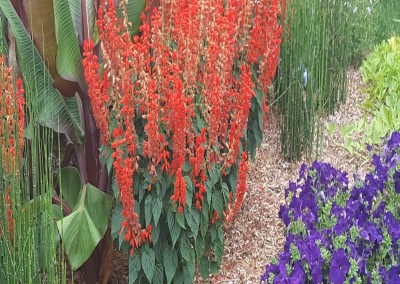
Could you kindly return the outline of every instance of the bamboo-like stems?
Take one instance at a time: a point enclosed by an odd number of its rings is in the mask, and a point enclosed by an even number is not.
[[[282,152],[288,159],[300,159],[304,153],[309,158],[320,150],[321,132],[319,122],[322,115],[333,112],[337,103],[345,99],[346,91],[346,71],[349,64],[349,45],[346,36],[348,29],[349,11],[345,10],[344,0],[329,1],[311,0],[292,0],[287,6],[287,11],[284,23],[285,30],[283,36],[279,66],[275,83],[277,110],[279,114],[278,122],[281,130]]]

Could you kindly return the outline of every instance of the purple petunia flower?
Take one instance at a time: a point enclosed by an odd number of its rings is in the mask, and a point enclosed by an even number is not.
[[[400,133],[398,132],[394,132],[389,140],[387,145],[390,150],[392,150],[400,147]]]
[[[386,182],[388,173],[388,168],[384,165],[383,165],[379,156],[375,154],[374,154],[372,159],[372,163],[375,167],[376,173],[380,181],[384,182],[382,183]]]
[[[393,243],[396,243],[400,238],[400,225],[395,218],[391,212],[390,211],[386,213],[384,217],[384,221],[387,227],[389,233],[392,239]]]
[[[296,262],[293,268],[293,270],[288,280],[289,280],[289,283],[294,284],[301,284],[305,283],[305,279],[306,277],[305,272],[299,261],[297,262]]]
[[[396,171],[393,177],[394,179],[394,184],[396,193],[400,194],[400,171]]]
[[[347,257],[343,248],[340,248],[332,254],[332,258],[330,262],[330,266],[329,277],[330,281],[335,284],[343,284],[346,278],[346,274],[349,272],[350,268],[350,262]]]
[[[396,284],[400,283],[400,265],[396,266],[394,266],[390,268],[387,274],[388,276],[388,284]]]

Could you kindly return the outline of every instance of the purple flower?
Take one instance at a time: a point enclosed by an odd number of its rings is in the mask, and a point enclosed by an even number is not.
[[[396,193],[400,194],[400,171],[396,171],[393,177],[394,180],[394,184]]]
[[[289,279],[289,283],[294,284],[301,284],[305,283],[305,274],[304,270],[299,261],[297,261],[294,266],[291,274]]]
[[[396,284],[400,283],[400,265],[396,266],[394,266],[390,268],[387,274],[388,274],[388,284]]]
[[[303,241],[300,245],[300,252],[302,256],[302,261],[306,261],[309,265],[311,270],[311,275],[314,283],[322,283],[322,269],[321,265],[322,261],[322,258],[319,247],[317,246],[313,240],[309,240],[311,241]]]
[[[385,201],[381,201],[377,208],[376,209],[373,213],[373,218],[377,218],[376,219],[381,217],[384,213],[386,204]]]
[[[400,133],[398,132],[394,132],[389,140],[387,145],[390,150],[396,149],[400,147]]]
[[[374,154],[372,159],[372,163],[375,167],[376,171],[376,173],[380,181],[384,183],[387,179],[388,171],[387,167],[383,165],[379,156],[375,154]]]
[[[369,241],[370,240],[373,244],[375,241],[379,244],[381,244],[382,240],[382,230],[379,228],[377,228],[375,223],[368,222],[365,226],[364,228],[367,233]]]
[[[343,284],[346,278],[346,274],[349,272],[350,268],[350,263],[347,257],[343,248],[340,248],[340,249],[336,251],[332,254],[332,258],[330,262],[330,266],[329,277],[330,281],[335,284]]]
[[[384,217],[384,221],[387,227],[389,233],[392,238],[392,242],[395,243],[400,239],[400,225],[395,218],[391,212],[390,211],[386,213]]]

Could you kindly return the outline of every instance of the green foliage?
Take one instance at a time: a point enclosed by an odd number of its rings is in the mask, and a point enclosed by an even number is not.
[[[60,214],[60,206],[52,205],[53,183],[53,174],[52,167],[53,163],[52,150],[57,147],[54,143],[55,139],[53,132],[49,129],[44,129],[34,122],[31,126],[32,139],[28,142],[26,139],[22,152],[20,152],[17,128],[12,133],[0,134],[0,140],[7,143],[0,143],[0,207],[0,283],[65,283],[66,268],[62,251],[57,245],[57,230],[54,225],[53,219],[55,213]],[[30,88],[33,86],[25,85],[26,93],[25,97],[27,113],[26,120],[35,121],[38,117],[40,109],[34,95],[36,90]],[[14,164],[7,160],[6,148],[10,146],[11,139],[14,139],[15,151],[14,155],[16,159]],[[0,96],[0,116],[5,116],[5,98],[3,89]],[[2,119],[0,123],[3,130],[6,120]],[[18,117],[13,116],[9,118],[18,123]],[[11,167],[16,168],[16,172],[10,171]],[[7,107],[12,108],[17,105],[9,105]],[[2,84],[5,78],[1,78]]]
[[[38,106],[39,110],[37,119],[41,125],[46,126],[61,133],[65,134],[73,141],[79,143],[82,141],[83,131],[79,123],[72,118],[70,110],[60,93],[53,85],[53,79],[38,51],[24,27],[13,7],[9,1],[0,1],[0,9],[7,19],[16,42],[19,66],[21,72],[25,83],[30,83],[32,88],[28,90],[34,93],[38,102]],[[77,106],[75,101],[75,108]]]
[[[400,17],[400,13],[397,0],[375,0],[371,2],[368,0],[355,0],[348,4],[348,9],[352,11],[353,14],[350,23],[350,30],[351,58],[352,65],[359,66],[368,55],[377,43],[378,44],[393,35],[400,35],[400,25],[396,24],[396,19]]]
[[[400,38],[393,38],[379,45],[363,64],[361,68],[364,82],[367,84],[366,93],[367,97],[364,106],[366,113],[365,117],[357,122],[347,123],[339,130],[345,141],[341,146],[352,154],[354,154],[366,159],[369,151],[366,149],[365,145],[375,146],[380,144],[383,137],[391,134],[392,132],[400,130],[400,99],[399,95],[400,91]],[[334,133],[336,130],[333,125],[328,125],[328,133]],[[354,137],[361,137],[361,141],[357,141]],[[367,119],[368,115],[370,115],[371,119]]]
[[[321,132],[320,126],[318,122],[323,114],[333,112],[337,103],[345,100],[346,90],[346,73],[349,62],[349,55],[350,47],[347,35],[349,31],[350,11],[346,8],[345,1],[293,0],[288,6],[284,21],[284,29],[277,75],[275,79],[275,98],[277,105],[278,121],[281,132],[282,152],[288,159],[300,159],[303,153],[310,157],[318,152]],[[317,139],[317,145],[313,142]]]
[[[74,170],[65,170],[61,173],[63,192],[66,192],[65,198],[69,206],[74,209],[72,213],[57,222],[57,226],[59,231],[72,269],[77,269],[90,257],[98,243],[104,235],[107,229],[112,207],[112,197],[106,194],[97,188],[89,184],[82,186],[79,181],[80,177]],[[70,181],[67,185],[62,181],[69,177]],[[80,195],[77,197],[77,192]]]
[[[379,109],[380,104],[384,103],[387,96],[397,97],[400,92],[400,37],[393,37],[387,41],[383,42],[378,46],[377,46],[373,52],[363,64],[360,69],[363,76],[364,83],[367,83],[367,96],[365,106],[368,109]]]

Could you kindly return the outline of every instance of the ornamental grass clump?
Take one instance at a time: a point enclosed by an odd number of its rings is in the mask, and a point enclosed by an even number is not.
[[[311,167],[302,165],[297,182],[290,182],[289,187],[285,190],[286,204],[281,206],[279,214],[286,227],[286,242],[278,260],[266,266],[265,272],[261,278],[261,283],[400,283],[400,252],[399,248],[400,242],[400,133],[394,132],[380,155],[374,154],[372,160],[373,169],[366,175],[364,180],[355,174],[355,184],[350,188],[347,174],[334,168],[329,164],[315,161]]]

